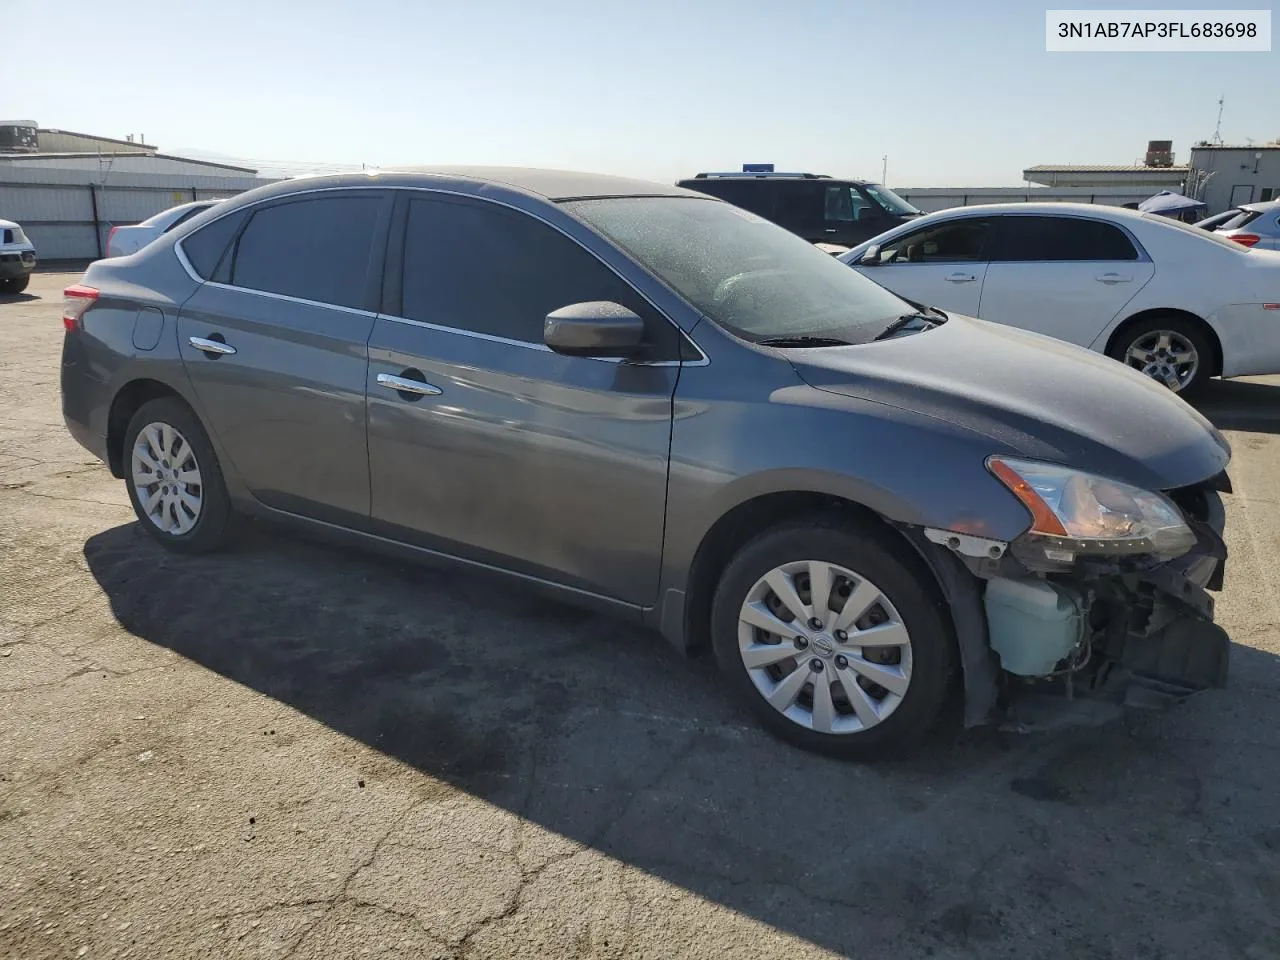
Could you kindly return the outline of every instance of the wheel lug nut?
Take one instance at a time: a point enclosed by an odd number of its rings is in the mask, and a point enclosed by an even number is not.
[[[809,620],[809,625],[811,629],[818,630],[822,629],[823,625],[822,621],[815,617]]]
[[[801,636],[794,637],[794,644],[797,649],[805,649],[808,645],[807,639]]]
[[[810,661],[810,667],[812,671],[816,673],[823,672],[824,668],[824,663],[820,660],[816,658]]]
[[[846,657],[842,655],[840,655],[835,658],[835,663],[838,668],[843,669],[848,666],[848,661]]]
[[[837,630],[834,635],[837,640],[841,642],[844,642],[848,640],[848,635],[846,631],[842,630]]]

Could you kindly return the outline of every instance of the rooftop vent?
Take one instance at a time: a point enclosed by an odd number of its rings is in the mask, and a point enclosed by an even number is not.
[[[5,120],[0,122],[0,153],[37,153],[39,149],[38,142],[38,124],[33,121],[13,121]]]

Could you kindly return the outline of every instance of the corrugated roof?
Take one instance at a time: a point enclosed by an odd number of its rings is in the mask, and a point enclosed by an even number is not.
[[[1164,167],[1140,165],[1082,165],[1062,164],[1060,165],[1038,165],[1024,168],[1024,172],[1079,172],[1102,173],[1119,173],[1142,172],[1148,173],[1171,172],[1189,172],[1190,167],[1186,165],[1177,165]]]

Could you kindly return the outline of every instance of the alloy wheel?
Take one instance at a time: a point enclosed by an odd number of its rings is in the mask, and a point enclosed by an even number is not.
[[[186,438],[172,425],[161,422],[148,423],[137,435],[131,455],[131,475],[141,512],[161,531],[176,536],[181,536],[190,532],[199,520],[203,504],[203,487],[200,469],[194,450]]]
[[[910,634],[894,606],[876,585],[853,571],[829,562],[810,560],[782,564],[761,577],[748,592],[740,608],[738,630],[739,654],[752,682],[765,701],[797,725],[824,734],[849,734],[861,732],[882,722],[901,704],[911,682],[912,660]]]
[[[1155,330],[1145,334],[1133,342],[1125,353],[1125,363],[1163,384],[1175,392],[1180,392],[1194,379],[1199,369],[1200,357],[1196,347],[1187,338],[1175,331],[1165,330]]]

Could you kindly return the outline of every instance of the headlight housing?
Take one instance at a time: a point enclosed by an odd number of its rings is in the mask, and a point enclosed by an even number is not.
[[[987,460],[988,469],[1025,505],[1034,519],[1026,535],[1046,560],[1055,563],[1073,563],[1078,556],[1150,555],[1162,561],[1186,554],[1196,543],[1196,537],[1173,502],[1161,494],[1056,464],[994,456]]]

